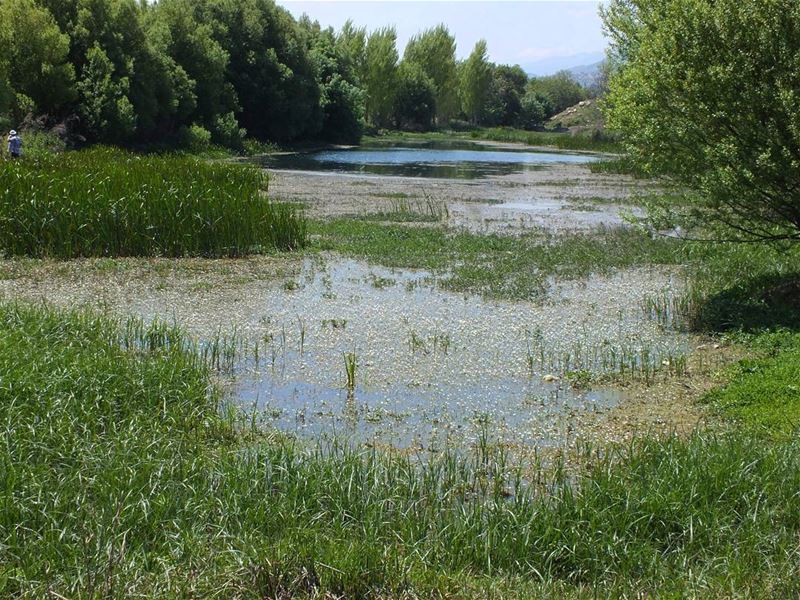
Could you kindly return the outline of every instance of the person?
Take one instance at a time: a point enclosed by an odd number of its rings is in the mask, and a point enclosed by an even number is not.
[[[13,159],[19,158],[22,153],[22,140],[15,130],[11,130],[8,137],[8,151]]]

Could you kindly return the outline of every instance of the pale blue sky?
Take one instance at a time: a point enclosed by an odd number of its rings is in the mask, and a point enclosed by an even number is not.
[[[276,0],[296,17],[307,14],[325,27],[332,26],[338,30],[349,17],[357,25],[372,30],[385,25],[395,25],[398,33],[398,48],[401,54],[408,39],[417,32],[442,22],[446,24],[456,39],[458,58],[465,58],[479,38],[486,38],[491,61],[499,63],[519,64],[534,71],[544,71],[598,61],[606,44],[598,14],[599,2],[578,0],[546,1],[528,1],[444,0],[430,1],[408,0]]]

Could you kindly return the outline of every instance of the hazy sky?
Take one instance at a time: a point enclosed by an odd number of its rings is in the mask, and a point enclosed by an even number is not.
[[[495,62],[525,65],[546,59],[584,54],[599,54],[606,45],[602,33],[597,1],[570,0],[552,1],[462,0],[458,1],[446,0],[426,1],[410,0],[276,0],[296,17],[307,14],[324,26],[333,26],[337,31],[348,18],[370,30],[387,25],[396,25],[400,55],[408,39],[421,30],[444,22],[456,39],[458,58],[466,57],[480,38],[486,39],[491,60]]]

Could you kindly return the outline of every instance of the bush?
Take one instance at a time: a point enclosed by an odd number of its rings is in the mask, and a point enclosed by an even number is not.
[[[211,129],[211,138],[215,143],[232,149],[239,150],[243,149],[244,140],[247,132],[245,128],[240,128],[234,113],[230,112],[216,118]]]
[[[212,135],[208,130],[199,125],[194,124],[189,127],[181,127],[178,133],[178,146],[194,152],[202,152],[209,149],[211,143]]]

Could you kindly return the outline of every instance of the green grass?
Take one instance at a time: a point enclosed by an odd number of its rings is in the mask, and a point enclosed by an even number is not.
[[[448,215],[447,204],[429,197],[424,198],[410,198],[405,194],[401,194],[387,196],[390,200],[389,208],[378,212],[365,213],[356,218],[363,221],[383,221],[401,223],[435,223],[445,221]]]
[[[689,288],[685,302],[687,310],[683,317],[692,329],[710,332],[743,331],[752,333],[782,327],[800,331],[800,245],[743,244],[716,242],[712,243],[687,243],[684,250],[685,258],[691,265]]]
[[[743,433],[638,441],[607,451],[584,450],[588,468],[576,478],[557,468],[520,470],[503,451],[484,440],[470,453],[445,452],[425,462],[337,445],[307,448],[284,438],[262,437],[219,410],[205,361],[188,352],[179,332],[160,326],[152,330],[124,326],[86,313],[59,313],[40,308],[1,305],[0,318],[0,595],[7,597],[156,597],[283,598],[331,595],[358,598],[397,597],[507,597],[620,595],[786,597],[799,594],[797,539],[800,532],[800,443],[797,437],[769,444]]]
[[[250,253],[298,248],[305,244],[305,222],[293,208],[269,202],[262,191],[264,175],[258,169],[225,163],[211,163],[174,155],[136,155],[118,150],[98,148],[92,150],[47,155],[0,165],[0,251],[10,255],[65,258],[87,256],[238,256]]]
[[[707,394],[703,399],[723,415],[743,424],[768,431],[775,435],[792,435],[800,428],[800,334],[787,331],[779,331],[745,336],[744,342],[752,354],[728,369],[725,375],[728,380],[726,385]]]
[[[522,143],[533,146],[549,146],[562,150],[590,151],[601,152],[621,152],[622,147],[618,141],[611,136],[602,134],[576,134],[548,131],[529,131],[512,128],[497,127],[495,128],[477,128],[468,132],[444,131],[421,133],[391,132],[385,136],[365,137],[363,143],[367,145],[372,142],[403,141],[444,141],[456,139]]]
[[[643,264],[678,264],[682,258],[679,241],[667,238],[656,238],[625,228],[605,229],[590,235],[580,233],[552,235],[537,233],[516,237],[450,232],[440,227],[409,227],[398,225],[382,225],[359,220],[341,219],[328,222],[309,222],[309,231],[317,236],[315,246],[320,249],[331,250],[391,267],[424,269],[449,276],[440,283],[448,289],[511,299],[528,299],[538,297],[546,290],[548,277],[555,274],[563,278],[578,278],[594,273],[603,273],[615,268],[633,267]]]

